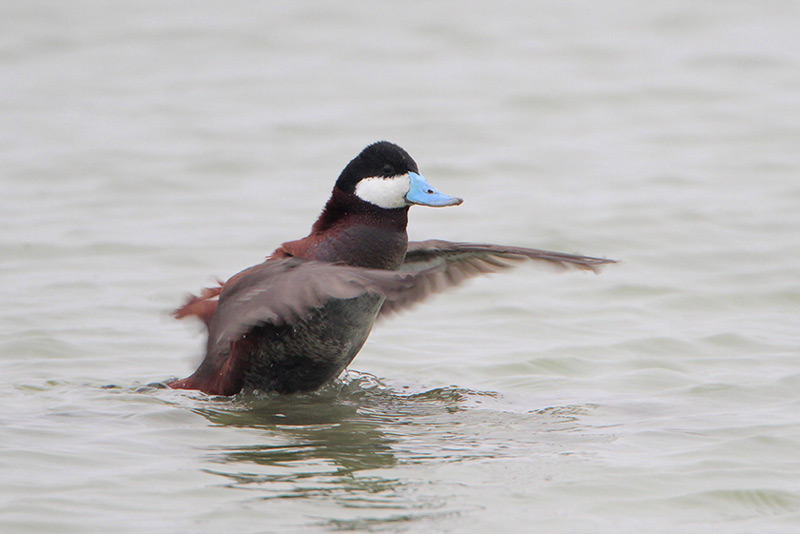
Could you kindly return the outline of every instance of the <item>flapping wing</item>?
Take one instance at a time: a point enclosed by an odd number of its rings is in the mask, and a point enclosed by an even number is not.
[[[226,283],[221,291],[215,312],[208,325],[209,333],[207,354],[220,354],[234,341],[256,325],[269,323],[278,326],[297,322],[313,309],[322,306],[331,298],[350,299],[369,292],[395,298],[412,287],[413,279],[422,273],[407,273],[396,271],[370,269],[290,258],[282,260],[270,260],[241,272]]]
[[[517,263],[524,260],[543,261],[562,269],[572,268],[591,271],[597,273],[602,265],[616,262],[613,260],[519,247],[486,244],[458,243],[439,240],[429,240],[420,242],[410,242],[405,260],[400,270],[417,274],[411,281],[411,287],[387,298],[380,311],[379,317],[383,318],[413,305],[435,294],[460,284],[466,280],[482,274],[494,273],[512,267]]]

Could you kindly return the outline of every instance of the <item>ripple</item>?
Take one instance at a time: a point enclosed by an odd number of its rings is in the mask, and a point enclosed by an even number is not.
[[[800,513],[800,495],[795,491],[789,491],[773,489],[720,489],[687,494],[675,499],[683,505],[695,507],[699,506],[714,510],[730,519],[743,519],[761,516],[776,516]]]
[[[464,491],[459,482],[439,482],[434,493],[422,473],[429,467],[527,457],[531,455],[559,456],[571,451],[552,447],[552,433],[573,431],[596,407],[572,405],[525,410],[503,399],[498,393],[457,387],[442,387],[415,391],[411,386],[391,388],[372,375],[350,372],[341,379],[313,393],[285,395],[250,392],[231,398],[189,398],[189,409],[219,427],[232,427],[247,430],[251,443],[222,445],[206,449],[207,472],[226,480],[228,486],[253,492],[260,501],[312,501],[323,507],[333,505],[350,510],[348,516],[325,519],[325,525],[338,530],[371,528],[466,513],[471,505],[453,506],[448,496]],[[403,476],[404,471],[418,476]]]

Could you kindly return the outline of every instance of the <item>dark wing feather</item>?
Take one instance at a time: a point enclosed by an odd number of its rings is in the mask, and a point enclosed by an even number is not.
[[[525,260],[542,261],[563,269],[572,268],[597,272],[602,265],[616,262],[612,260],[528,248],[487,244],[457,243],[439,240],[429,240],[420,242],[409,242],[408,251],[400,271],[418,273],[411,281],[410,288],[386,299],[380,311],[380,317],[383,318],[404,309],[448,288],[456,286],[471,278],[484,274],[492,273],[513,267],[515,263]]]
[[[215,312],[208,325],[209,334],[207,354],[222,354],[230,344],[256,325],[269,323],[277,326],[297,322],[314,308],[321,306],[331,298],[347,299],[371,292],[395,298],[403,291],[411,287],[413,278],[419,274],[385,270],[370,269],[290,258],[282,260],[270,260],[241,272],[223,286]]]

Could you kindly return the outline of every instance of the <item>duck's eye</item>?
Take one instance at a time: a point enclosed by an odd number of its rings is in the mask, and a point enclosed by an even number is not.
[[[386,176],[390,176],[396,173],[393,166],[389,164],[385,164],[382,169],[382,173]]]

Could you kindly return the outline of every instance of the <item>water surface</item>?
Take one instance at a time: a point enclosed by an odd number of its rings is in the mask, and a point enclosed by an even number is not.
[[[660,6],[623,0],[593,5],[572,2],[490,3],[309,3],[48,2],[6,3],[0,22],[0,214],[0,260],[4,301],[0,314],[0,527],[7,532],[531,532],[792,532],[800,529],[800,240],[800,53],[796,2],[674,2]],[[166,379],[191,373],[203,348],[199,328],[168,317],[185,294],[259,261],[280,243],[306,235],[341,169],[366,143],[385,138],[405,146],[438,189],[466,199],[460,208],[411,210],[411,239],[437,238],[517,244],[621,259],[598,276],[528,266],[481,280],[380,325],[343,379],[312,395],[215,398],[158,387]]]

